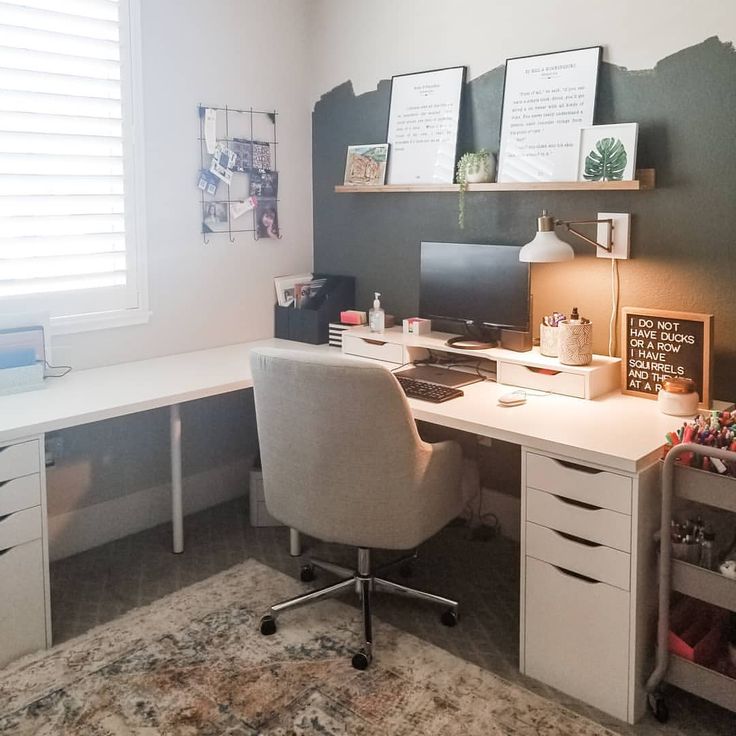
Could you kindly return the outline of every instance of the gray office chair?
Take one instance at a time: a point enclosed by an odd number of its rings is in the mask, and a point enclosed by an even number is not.
[[[378,365],[348,361],[339,355],[266,348],[251,351],[251,363],[267,511],[288,526],[324,541],[358,547],[357,571],[315,559],[302,570],[302,580],[309,579],[314,566],[340,575],[343,581],[273,605],[261,620],[260,629],[263,635],[274,634],[279,613],[350,590],[358,591],[362,601],[363,644],[351,662],[358,669],[365,669],[372,660],[371,594],[374,590],[400,594],[443,605],[442,623],[451,626],[457,622],[458,602],[403,586],[376,576],[370,562],[370,549],[413,550],[461,513],[461,449],[455,442],[425,443],[420,439],[406,398],[392,374]],[[408,554],[397,563],[415,557]]]

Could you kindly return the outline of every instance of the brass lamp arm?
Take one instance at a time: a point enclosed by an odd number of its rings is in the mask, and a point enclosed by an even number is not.
[[[605,219],[578,221],[569,221],[555,220],[555,226],[564,226],[566,230],[589,244],[598,247],[602,248],[608,252],[612,252],[613,246],[613,219]],[[572,227],[572,225],[591,225],[594,224],[605,224],[607,227],[607,235],[605,244],[591,238]]]

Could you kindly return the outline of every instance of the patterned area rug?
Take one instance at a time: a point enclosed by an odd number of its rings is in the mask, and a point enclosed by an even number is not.
[[[270,602],[301,592],[304,585],[251,559],[238,566],[127,614],[113,622],[52,649],[25,658],[0,671],[0,733],[7,735],[123,736],[191,735],[264,736],[294,734],[397,736],[421,735],[612,736],[609,730],[391,626],[375,621],[377,656],[367,672],[354,671],[349,662],[360,632],[359,611],[346,604],[331,600],[284,615],[277,635],[262,638],[257,629],[258,619]]]

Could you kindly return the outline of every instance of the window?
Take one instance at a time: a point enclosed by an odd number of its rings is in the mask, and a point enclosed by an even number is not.
[[[0,0],[0,313],[48,311],[54,331],[68,332],[144,321],[148,319],[143,240],[142,175],[137,0]]]

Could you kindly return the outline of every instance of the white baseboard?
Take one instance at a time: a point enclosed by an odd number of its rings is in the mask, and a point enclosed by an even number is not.
[[[171,497],[169,484],[139,491],[108,501],[63,513],[48,519],[49,555],[51,560],[61,559],[108,542],[152,527],[171,520]],[[243,503],[247,505],[247,489],[249,472],[253,458],[248,458],[183,478],[183,499],[184,513],[189,514],[221,503],[239,496],[243,496]]]
[[[498,518],[501,535],[515,541],[520,541],[520,525],[521,501],[518,496],[513,496],[491,489],[483,487],[482,491],[483,495],[483,509],[484,513],[492,512]]]

